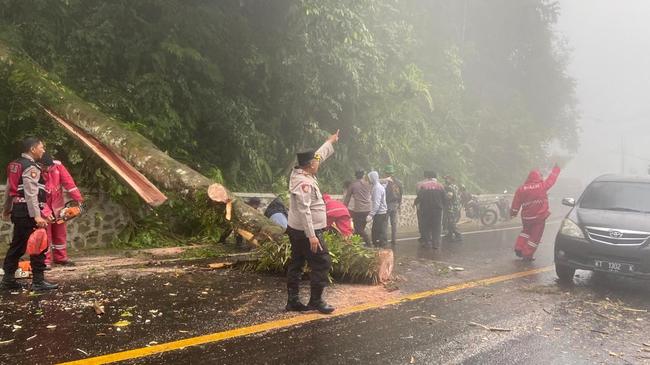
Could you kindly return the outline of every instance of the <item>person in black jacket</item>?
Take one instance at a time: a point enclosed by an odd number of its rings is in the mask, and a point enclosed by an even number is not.
[[[442,220],[443,212],[447,204],[446,194],[443,185],[438,182],[436,173],[432,171],[425,171],[424,175],[426,179],[417,183],[417,196],[415,200],[415,204],[418,210],[418,225],[420,229],[422,243],[430,245],[435,249],[440,247],[441,240]]]

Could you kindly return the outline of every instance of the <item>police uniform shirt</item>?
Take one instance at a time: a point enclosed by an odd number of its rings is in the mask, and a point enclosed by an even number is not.
[[[22,171],[23,188],[25,201],[29,215],[31,218],[41,217],[41,213],[38,200],[39,188],[39,182],[41,175],[41,170],[35,165],[31,165]],[[7,183],[5,194],[4,211],[7,212],[11,210],[13,197],[9,196],[9,186]],[[28,154],[23,153],[21,156],[29,160],[34,161],[34,159]]]
[[[326,206],[319,188],[317,180],[313,175],[307,173],[296,166],[292,171],[290,179],[290,204],[288,216],[288,226],[297,230],[303,231],[307,237],[315,237],[315,230],[323,229],[327,227]],[[334,150],[332,143],[327,140],[316,152],[316,156],[322,163],[333,154]]]

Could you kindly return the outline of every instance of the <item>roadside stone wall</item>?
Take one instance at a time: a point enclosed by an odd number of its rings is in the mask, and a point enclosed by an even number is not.
[[[82,216],[71,221],[68,225],[68,243],[71,250],[79,249],[105,247],[125,229],[131,222],[130,214],[123,207],[111,201],[106,194],[98,193],[89,194],[87,189],[82,189],[86,198],[86,210]],[[417,215],[414,205],[415,195],[404,195],[399,219],[399,228],[412,229],[417,228]],[[270,202],[276,197],[272,194],[262,193],[235,193],[243,199],[258,197],[262,202],[262,212]],[[0,222],[0,244],[11,242],[12,225],[8,222]],[[495,195],[482,195],[479,199],[495,199]],[[4,194],[5,186],[0,184],[0,194]],[[342,195],[333,195],[333,199],[342,199]]]
[[[417,213],[414,204],[416,196],[414,195],[404,195],[400,213],[398,227],[408,229],[417,229]],[[275,195],[262,193],[263,194],[249,193],[234,193],[242,198],[247,199],[253,197],[258,197],[262,202],[261,211],[263,211],[270,202],[275,199]],[[498,194],[485,194],[483,195],[476,195],[480,201],[496,201],[500,195]],[[332,195],[332,198],[342,200],[344,196],[340,195]],[[461,219],[464,218],[464,208],[461,213],[462,214]],[[512,195],[507,195],[508,199],[512,200]]]
[[[130,222],[130,216],[123,207],[111,201],[106,194],[88,193],[87,189],[81,189],[86,201],[86,210],[83,215],[68,222],[68,240],[69,248],[74,250],[88,248],[104,247],[110,243]],[[12,226],[9,222],[2,222],[0,225],[0,244],[11,242]],[[6,187],[0,184],[0,194],[4,195]]]
[[[404,195],[402,206],[400,213],[398,227],[403,228],[417,228],[417,215],[416,210],[413,204],[416,196],[414,195]],[[258,197],[262,202],[261,211],[263,211],[270,202],[275,199],[275,195],[271,194],[240,193],[235,194],[245,199],[253,197]],[[343,200],[343,195],[332,195],[333,199]]]

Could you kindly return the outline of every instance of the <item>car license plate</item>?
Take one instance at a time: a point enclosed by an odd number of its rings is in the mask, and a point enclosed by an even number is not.
[[[595,266],[596,268],[612,272],[621,273],[634,273],[634,265],[625,263],[621,263],[599,260],[595,260]]]

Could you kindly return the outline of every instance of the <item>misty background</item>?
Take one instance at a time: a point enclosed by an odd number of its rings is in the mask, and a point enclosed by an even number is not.
[[[578,153],[567,166],[564,177],[568,179],[580,179],[585,184],[595,177],[605,173],[648,174],[650,162],[650,124],[647,120],[650,107],[647,102],[650,79],[650,35],[648,21],[650,2],[641,0],[612,1],[602,0],[562,0],[557,30],[560,36],[565,38],[571,53],[567,71],[576,81],[576,93],[580,117],[579,124],[581,129]]]

